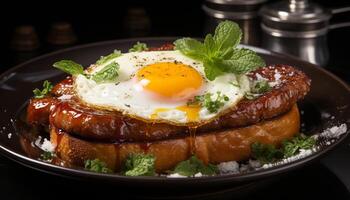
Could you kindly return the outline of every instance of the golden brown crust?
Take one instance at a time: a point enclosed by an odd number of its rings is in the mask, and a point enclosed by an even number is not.
[[[140,152],[152,154],[156,157],[156,172],[162,172],[171,169],[179,162],[185,160],[193,153],[206,163],[212,163],[216,164],[222,162],[235,160],[237,161],[246,159],[250,157],[250,147],[253,142],[259,142],[278,145],[284,140],[293,136],[298,133],[300,121],[298,109],[295,104],[291,110],[280,116],[250,126],[222,131],[211,132],[207,134],[194,137],[196,138],[189,137],[146,143],[126,143],[118,144],[91,142],[76,138],[64,132],[59,132],[57,128],[51,127],[51,142],[55,145],[57,145],[56,150],[58,156],[65,161],[73,165],[82,166],[85,160],[97,158],[107,163],[108,167],[115,170],[119,170],[124,159],[131,153],[136,153]],[[195,144],[191,149],[191,141]]]

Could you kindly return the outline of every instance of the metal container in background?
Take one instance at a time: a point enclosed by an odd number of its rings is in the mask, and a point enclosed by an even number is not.
[[[243,34],[242,38],[241,43],[246,44],[257,46],[260,46],[261,42],[260,37],[261,33],[260,26],[260,21],[258,16],[258,12],[262,4],[268,0],[206,0],[203,5],[202,8],[206,14],[204,34],[210,33],[214,31],[216,26],[223,20],[230,20],[234,21],[239,24],[242,30]]]
[[[40,53],[40,43],[38,35],[36,29],[31,25],[21,25],[16,27],[15,26],[10,44],[10,49],[11,53],[10,58],[10,65],[15,65],[23,62],[39,55]]]
[[[77,42],[77,37],[75,33],[71,24],[71,23],[61,21],[63,22],[58,22],[52,23],[47,36],[48,49],[49,51],[53,51],[69,47],[75,45]]]
[[[329,52],[327,44],[327,34],[330,29],[348,26],[348,23],[330,26],[329,21],[333,14],[348,11],[350,8],[344,8],[332,10],[326,9],[318,5],[307,0],[283,0],[281,1],[263,6],[260,11],[261,21],[261,26],[263,33],[262,46],[267,49],[274,51],[293,55],[302,59],[321,66],[325,66],[328,62],[329,58]]]

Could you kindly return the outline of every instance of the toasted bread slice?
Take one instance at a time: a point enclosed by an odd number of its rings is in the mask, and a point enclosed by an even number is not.
[[[109,168],[116,171],[120,170],[123,162],[128,155],[132,153],[142,153],[151,154],[156,157],[156,162],[155,166],[157,172],[162,172],[173,169],[175,165],[182,161],[187,159],[193,153],[205,163],[212,163],[216,164],[222,162],[235,160],[236,161],[247,159],[251,156],[251,144],[255,142],[278,145],[284,140],[294,136],[299,130],[300,120],[298,108],[295,104],[287,113],[271,119],[249,126],[221,131],[212,132],[194,137],[188,137],[145,143],[124,143],[118,144],[93,142],[79,139],[54,127],[51,127],[51,141],[56,147],[56,153],[61,159],[70,164],[83,167],[85,160],[98,158],[106,163]]]

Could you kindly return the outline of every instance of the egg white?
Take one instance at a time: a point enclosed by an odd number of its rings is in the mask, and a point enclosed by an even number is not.
[[[199,95],[210,93],[214,94],[211,99],[216,99],[216,95],[218,91],[223,95],[225,95],[230,98],[225,104],[217,113],[211,113],[204,107],[200,108],[198,122],[200,122],[211,119],[223,111],[236,105],[242,99],[247,88],[244,84],[238,87],[230,83],[238,81],[235,75],[230,73],[217,77],[214,81],[210,81],[205,78],[203,63],[184,56],[178,51],[150,51],[148,52],[138,52],[126,53],[102,65],[93,67],[86,71],[91,74],[97,72],[110,63],[115,62],[119,64],[119,75],[115,83],[98,83],[81,75],[76,76],[74,84],[76,93],[81,100],[91,106],[102,108],[114,111],[118,111],[128,115],[133,116],[147,120],[157,120],[175,123],[189,123],[185,112],[175,109],[176,107],[186,105],[188,101],[161,101],[157,98],[153,98],[149,93],[142,89],[141,85],[133,78],[139,69],[148,65],[160,62],[179,62],[191,66],[202,75],[204,82]],[[157,109],[163,109],[167,110],[163,112],[158,112],[155,119],[154,114]],[[245,83],[249,82],[247,78],[242,76],[240,82]]]

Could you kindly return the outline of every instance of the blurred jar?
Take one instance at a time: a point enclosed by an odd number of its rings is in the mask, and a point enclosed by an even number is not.
[[[38,35],[34,27],[30,25],[21,25],[16,27],[15,27],[10,44],[11,54],[10,63],[11,65],[15,65],[21,63],[39,55],[40,53],[39,49],[40,45]]]
[[[67,22],[56,22],[52,24],[51,25],[51,26],[48,33],[47,39],[48,47],[48,51],[54,51],[59,49],[66,48],[72,46],[77,43],[77,38],[71,24]]]
[[[148,36],[150,32],[151,27],[151,23],[148,15],[147,14],[145,9],[141,7],[132,7],[127,10],[127,13],[125,18],[124,19],[124,33],[125,31],[127,37],[141,37]]]
[[[216,26],[223,20],[230,20],[234,21],[239,24],[239,25],[242,30],[243,34],[241,42],[243,44],[253,45],[256,46],[260,46],[261,42],[260,38],[261,32],[260,25],[260,21],[258,15],[258,10],[266,0],[206,0],[203,5],[202,8],[206,14],[206,17],[204,34],[210,33],[214,31]]]

